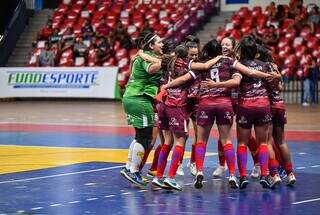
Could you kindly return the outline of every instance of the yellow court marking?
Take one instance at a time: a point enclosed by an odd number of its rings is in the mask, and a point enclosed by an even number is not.
[[[117,149],[95,148],[54,147],[33,146],[0,145],[0,174],[11,173],[26,171],[43,169],[62,166],[90,162],[101,162],[124,163],[127,161],[128,149]],[[151,162],[153,158],[153,150],[148,158],[148,162]],[[185,152],[184,157],[189,158],[191,153],[189,152]],[[206,155],[215,155],[218,153],[208,153]]]

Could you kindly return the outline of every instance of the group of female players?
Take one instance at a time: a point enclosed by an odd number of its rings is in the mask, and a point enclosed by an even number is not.
[[[147,174],[153,176],[152,184],[165,189],[183,190],[174,178],[182,162],[189,131],[189,119],[192,119],[195,135],[192,145],[191,158],[189,164],[191,174],[195,176],[194,188],[202,189],[204,176],[203,170],[206,148],[211,130],[215,121],[219,135],[218,144],[219,160],[219,166],[213,173],[213,177],[221,177],[227,168],[229,172],[229,187],[245,189],[249,182],[247,176],[247,146],[249,148],[255,164],[254,169],[251,176],[260,177],[260,184],[265,188],[273,188],[282,181],[279,175],[279,167],[283,168],[287,176],[286,183],[292,186],[296,180],[292,170],[292,163],[288,146],[284,141],[285,107],[280,95],[281,85],[281,76],[267,49],[252,36],[244,36],[238,44],[230,37],[224,38],[220,43],[214,39],[208,42],[201,49],[199,39],[193,36],[188,36],[185,42],[173,48],[169,41],[163,42],[159,36],[151,32],[143,35],[143,39],[139,43],[140,50],[132,61],[131,74],[123,99],[123,105],[129,123],[135,128],[136,134],[129,148],[127,165],[121,171],[121,175],[132,183],[144,186],[149,181],[141,174],[141,170],[152,148],[158,132],[161,140],[155,151],[153,162]],[[236,151],[232,143],[231,131],[234,115],[236,115],[237,145]],[[168,155],[173,147],[172,157],[167,176],[164,176]],[[241,178],[236,178],[236,160]],[[255,132],[253,137],[251,130],[253,126]],[[155,121],[158,126],[154,129]]]

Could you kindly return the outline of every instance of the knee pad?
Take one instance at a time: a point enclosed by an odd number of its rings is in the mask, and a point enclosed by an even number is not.
[[[152,139],[152,132],[153,128],[151,127],[148,127],[144,128],[135,128],[136,133],[135,140],[143,146],[146,151],[150,146]]]

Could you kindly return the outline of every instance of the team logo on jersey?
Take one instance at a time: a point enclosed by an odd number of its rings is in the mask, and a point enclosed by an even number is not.
[[[268,114],[266,116],[265,114],[265,118],[261,121],[265,122],[269,122],[272,121],[272,117]]]
[[[230,120],[232,119],[231,113],[228,111],[226,111],[225,114],[224,118]]]
[[[253,86],[255,87],[253,88],[259,88],[260,87],[262,83],[261,84],[261,80],[259,80],[257,84],[256,82]]]
[[[241,116],[242,117],[238,120],[238,124],[239,123],[241,124],[248,123],[247,118],[246,120],[245,116]]]
[[[179,123],[175,117],[172,117],[170,120],[169,125],[174,126],[179,126]]]
[[[208,116],[205,111],[201,111],[199,117],[199,118],[204,119],[208,119]]]

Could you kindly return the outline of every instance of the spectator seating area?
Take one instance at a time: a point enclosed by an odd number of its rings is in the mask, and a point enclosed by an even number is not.
[[[220,40],[227,36],[231,36],[237,40],[239,40],[244,35],[252,34],[259,38],[270,47],[274,58],[277,64],[280,68],[284,77],[299,79],[304,76],[308,68],[312,63],[312,59],[316,59],[318,64],[320,63],[320,15],[316,8],[316,5],[309,5],[306,7],[298,4],[299,1],[290,1],[289,5],[276,5],[272,3],[264,9],[258,6],[251,10],[246,7],[243,7],[233,14],[231,21],[221,28],[217,34],[217,39]],[[319,21],[312,22],[313,18]]]
[[[120,87],[124,86],[129,76],[129,60],[136,52],[134,41],[142,30],[152,30],[162,37],[174,39],[176,42],[180,42],[186,35],[190,33],[205,20],[208,14],[212,12],[215,4],[215,0],[155,0],[149,1],[127,0],[64,0],[54,12],[52,16],[44,27],[38,34],[34,43],[34,47],[33,51],[30,55],[28,66],[119,66],[119,73]]]

